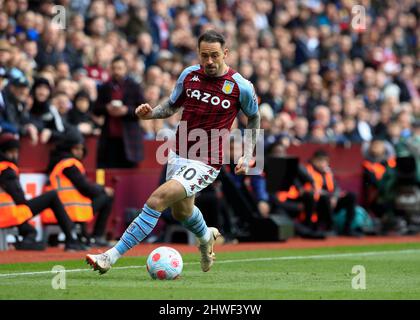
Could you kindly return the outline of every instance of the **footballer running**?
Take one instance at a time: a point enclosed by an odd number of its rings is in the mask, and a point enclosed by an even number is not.
[[[188,67],[181,73],[169,98],[161,104],[153,108],[148,104],[142,104],[136,108],[135,113],[142,120],[167,118],[182,110],[182,119],[187,125],[187,133],[195,129],[202,129],[211,137],[211,130],[224,130],[228,132],[240,110],[248,117],[247,128],[253,132],[251,142],[245,144],[243,157],[239,158],[234,174],[241,175],[247,174],[255,146],[260,122],[257,98],[252,84],[225,63],[228,52],[223,35],[213,30],[207,30],[198,39],[198,55],[200,64]],[[166,176],[166,182],[157,188],[147,200],[141,212],[128,227],[116,245],[102,254],[87,254],[86,260],[94,270],[98,270],[100,274],[106,273],[119,258],[149,235],[157,223],[162,211],[170,207],[174,218],[198,238],[201,257],[201,267],[204,272],[209,271],[215,259],[213,247],[220,234],[217,228],[207,226],[200,209],[195,204],[195,195],[213,182],[219,173],[223,159],[223,139],[205,141],[208,152],[200,155],[197,159],[188,158],[181,150],[181,144],[185,142],[187,151],[191,148],[191,143],[181,136],[178,128],[175,147],[169,152]]]

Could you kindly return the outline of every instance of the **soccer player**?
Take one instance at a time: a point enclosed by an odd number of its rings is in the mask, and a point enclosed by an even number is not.
[[[188,67],[181,74],[169,99],[154,108],[147,104],[139,105],[134,113],[142,120],[167,118],[183,109],[181,122],[176,134],[176,147],[169,154],[167,172],[167,181],[156,189],[148,199],[141,212],[130,225],[115,246],[104,253],[96,255],[88,254],[85,260],[101,274],[106,273],[121,256],[144,239],[154,228],[163,210],[171,206],[173,217],[189,230],[195,234],[199,241],[199,249],[201,253],[201,267],[204,272],[209,271],[214,261],[213,245],[220,234],[216,228],[207,226],[200,209],[194,205],[195,194],[209,185],[216,179],[223,161],[223,139],[211,137],[214,130],[224,130],[228,133],[235,118],[241,109],[248,118],[247,129],[251,129],[251,141],[245,144],[245,151],[234,170],[236,174],[247,174],[257,138],[260,120],[256,95],[252,84],[225,63],[228,52],[223,35],[213,30],[208,30],[198,38],[198,53],[200,64]],[[200,156],[196,159],[188,158],[183,149],[189,152],[195,145],[186,137],[194,130],[205,131],[211,138],[203,141],[200,149]],[[186,131],[179,129],[184,120],[187,125]],[[207,147],[207,152],[201,152]]]

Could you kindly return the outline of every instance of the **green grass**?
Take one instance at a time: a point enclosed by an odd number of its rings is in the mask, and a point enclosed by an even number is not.
[[[202,273],[198,262],[199,254],[183,254],[184,268],[181,279],[173,281],[151,280],[144,266],[146,257],[128,258],[121,259],[110,272],[102,276],[90,271],[84,261],[67,261],[0,265],[0,299],[181,299],[276,299],[420,299],[420,243],[404,244],[325,248],[221,253],[216,254],[218,259],[211,271],[207,273]],[[86,269],[81,271],[66,273],[66,290],[54,290],[51,285],[54,275],[50,273],[9,276],[2,275],[14,273],[50,271],[54,265],[63,265],[67,270],[78,269]],[[363,265],[366,271],[366,290],[352,290],[352,280],[356,275],[351,273],[354,265]],[[139,266],[138,268],[118,269],[118,267]]]

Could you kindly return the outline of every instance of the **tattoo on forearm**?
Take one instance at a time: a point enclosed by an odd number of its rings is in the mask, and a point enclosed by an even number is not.
[[[169,102],[169,100],[165,100],[163,103],[155,107],[152,112],[152,118],[155,119],[162,119],[167,118],[171,116],[176,113],[179,109],[179,108],[172,106]]]
[[[258,111],[254,116],[248,118],[248,121],[246,129],[249,129],[246,131],[247,136],[245,141],[244,154],[245,158],[249,160],[250,159],[252,158],[255,146],[259,135],[260,127],[260,116]]]

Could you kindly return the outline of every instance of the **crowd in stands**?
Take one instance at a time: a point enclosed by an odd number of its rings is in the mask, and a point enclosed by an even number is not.
[[[127,67],[127,74],[134,82],[132,90],[141,92],[144,99],[154,105],[162,98],[168,96],[181,70],[188,65],[196,63],[196,38],[204,29],[212,27],[222,31],[228,39],[229,49],[228,64],[249,79],[255,86],[259,99],[268,142],[281,135],[289,137],[293,144],[311,142],[340,144],[369,141],[374,137],[382,137],[394,144],[400,138],[411,137],[414,120],[420,116],[419,30],[418,26],[419,4],[415,0],[392,1],[362,1],[366,15],[363,25],[355,29],[352,9],[356,1],[283,1],[187,0],[45,1],[7,0],[2,2],[0,17],[0,57],[2,88],[1,106],[13,105],[18,113],[2,109],[2,126],[15,126],[20,133],[29,135],[34,142],[45,143],[60,135],[70,125],[76,125],[83,133],[99,135],[105,116],[118,117],[100,106],[105,94],[101,87],[112,80],[112,60],[118,56],[124,57]],[[144,139],[154,139],[157,131],[163,127],[173,128],[175,120],[159,120],[141,123]],[[54,22],[54,4],[63,5],[66,9],[64,30]]]
[[[139,121],[133,114],[134,107],[145,101],[154,106],[170,94],[181,71],[187,66],[197,63],[196,39],[207,28],[214,28],[226,35],[229,51],[227,63],[254,84],[259,101],[266,151],[272,144],[300,145],[306,143],[346,145],[360,143],[367,158],[376,156],[369,153],[371,142],[379,140],[386,145],[380,161],[409,153],[420,163],[420,71],[420,29],[419,25],[420,3],[415,0],[361,0],[257,0],[62,0],[54,1],[2,0],[0,4],[0,129],[29,137],[34,145],[60,141],[64,137],[75,132],[99,137],[98,167],[135,167],[143,158],[143,140],[154,140],[160,129],[175,130],[180,114],[165,120]],[[56,4],[65,7],[65,19],[57,20]],[[244,128],[245,117],[239,116],[234,126]],[[354,5],[362,5],[362,17],[355,15]],[[260,210],[265,213],[268,209],[260,204]]]

